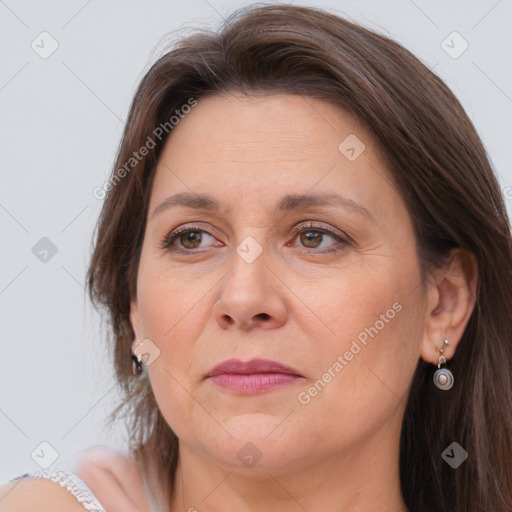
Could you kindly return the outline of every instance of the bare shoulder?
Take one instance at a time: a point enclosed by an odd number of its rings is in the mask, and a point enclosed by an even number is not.
[[[0,512],[84,512],[84,508],[69,491],[58,484],[48,479],[35,477],[28,477],[17,480],[0,485]]]

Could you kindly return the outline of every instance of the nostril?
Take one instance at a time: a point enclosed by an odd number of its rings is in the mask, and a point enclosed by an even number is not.
[[[224,315],[224,317],[227,323],[230,325],[235,323],[234,319],[232,318],[228,315]]]

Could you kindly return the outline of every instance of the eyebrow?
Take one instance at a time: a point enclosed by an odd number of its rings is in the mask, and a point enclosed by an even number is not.
[[[276,210],[283,211],[291,211],[295,210],[321,206],[336,206],[344,208],[360,214],[375,222],[375,217],[362,205],[350,199],[335,193],[321,193],[319,194],[308,194],[304,195],[294,194],[284,196],[279,203]],[[155,207],[152,216],[154,217],[160,213],[174,206],[181,206],[194,209],[207,210],[217,212],[221,212],[221,203],[212,196],[205,194],[178,193],[167,198]]]

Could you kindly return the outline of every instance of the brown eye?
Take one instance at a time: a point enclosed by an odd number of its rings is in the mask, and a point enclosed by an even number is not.
[[[301,247],[306,249],[310,249],[315,253],[326,253],[333,252],[340,249],[349,244],[348,240],[336,231],[327,227],[322,227],[312,224],[308,224],[306,225],[300,225],[293,230],[293,234],[298,234],[298,241]],[[330,238],[330,239],[338,243],[331,243],[330,245],[322,247],[323,243]]]
[[[189,252],[202,247],[208,247],[203,244],[201,247],[201,243],[206,241],[208,237],[213,238],[213,236],[201,229],[189,226],[188,228],[183,227],[173,231],[163,239],[160,245],[162,249],[181,251],[189,251]]]
[[[191,231],[180,234],[179,237],[180,243],[187,248],[193,249],[197,248],[200,243],[202,239],[201,232],[197,231]]]
[[[309,230],[310,231],[303,231],[300,235],[300,240],[306,247],[311,248],[317,248],[320,244],[324,235],[321,233]]]

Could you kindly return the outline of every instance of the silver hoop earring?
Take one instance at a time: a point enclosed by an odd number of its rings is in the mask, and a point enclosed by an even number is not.
[[[450,344],[446,338],[443,342],[443,346],[439,349],[440,355],[438,362],[438,368],[435,372],[433,378],[434,383],[439,389],[443,390],[447,390],[451,389],[454,383],[454,377],[452,373],[446,366],[447,360],[443,353],[444,349]]]

